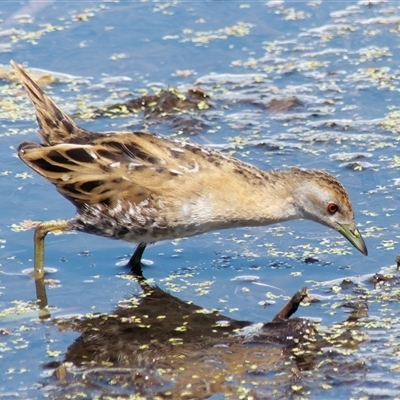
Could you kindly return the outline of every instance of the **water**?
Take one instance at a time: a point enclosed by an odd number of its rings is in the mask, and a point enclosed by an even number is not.
[[[265,169],[296,167],[324,169],[338,176],[351,195],[357,222],[370,252],[365,258],[335,233],[305,220],[275,226],[219,232],[172,242],[161,242],[146,249],[145,258],[151,261],[144,274],[173,295],[206,308],[216,308],[231,318],[261,323],[271,319],[289,296],[305,285],[324,301],[300,308],[297,315],[317,319],[327,328],[348,318],[345,308],[339,307],[348,299],[368,301],[368,316],[359,322],[357,328],[368,338],[338,365],[366,365],[366,369],[347,370],[346,378],[331,371],[330,388],[317,369],[303,373],[301,396],[310,398],[379,396],[386,399],[398,395],[397,372],[398,319],[396,282],[374,285],[367,280],[337,292],[321,282],[375,273],[393,264],[399,248],[398,165],[399,32],[400,10],[396,3],[372,2],[178,2],[164,3],[136,2],[59,2],[37,3],[3,2],[1,12],[0,63],[7,71],[11,59],[35,68],[78,76],[45,88],[63,109],[82,117],[78,123],[90,130],[144,129],[168,135],[174,135],[230,152],[239,158]],[[36,320],[34,282],[20,271],[32,266],[33,230],[19,231],[22,222],[73,217],[74,209],[52,186],[29,170],[16,156],[16,148],[22,140],[35,140],[33,110],[20,89],[4,79],[0,88],[1,148],[0,167],[2,216],[0,229],[1,251],[0,303],[3,315],[0,325],[5,334],[0,337],[2,392],[6,398],[16,391],[23,398],[41,398],[45,372],[39,366],[53,360],[62,361],[66,350],[79,334],[71,330],[59,332],[53,324]],[[116,265],[134,250],[128,244],[82,234],[70,234],[46,238],[46,265],[58,269],[48,277],[55,280],[48,290],[52,317],[112,311],[117,303],[137,290],[137,285],[123,278],[124,268]],[[188,118],[198,118],[202,127],[183,133],[172,119],[144,119],[141,114],[124,117],[87,119],[89,107],[116,102],[171,86],[184,91],[196,84],[210,95],[212,108],[191,113]],[[295,108],[271,110],[271,101],[297,99]],[[257,275],[262,282],[278,289],[233,279],[241,275]],[[277,296],[275,304],[264,308],[258,304],[267,299],[267,291]],[[215,399],[228,392],[221,390],[209,395]]]

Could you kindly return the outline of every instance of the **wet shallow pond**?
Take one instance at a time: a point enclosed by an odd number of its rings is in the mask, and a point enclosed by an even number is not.
[[[109,314],[141,290],[138,283],[126,278],[123,262],[134,249],[129,244],[83,234],[50,235],[46,241],[46,265],[57,270],[48,275],[47,291],[52,319],[39,322],[35,301],[34,281],[21,271],[32,267],[33,241],[32,221],[72,217],[75,208],[17,158],[15,149],[22,140],[36,140],[33,109],[21,87],[9,77],[11,59],[35,69],[52,71],[42,79],[46,91],[84,127],[92,131],[127,129],[146,130],[208,145],[265,169],[284,169],[294,166],[323,169],[335,174],[350,192],[357,222],[369,249],[368,258],[355,251],[344,238],[312,222],[298,221],[266,227],[215,232],[201,236],[156,244],[147,249],[145,273],[160,289],[184,302],[189,301],[202,309],[217,309],[225,317],[237,321],[268,322],[297,290],[306,285],[317,301],[300,307],[296,315],[320,321],[319,332],[334,330],[348,333],[347,339],[319,347],[311,362],[301,363],[297,354],[281,352],[281,347],[255,345],[247,368],[237,368],[237,358],[245,359],[243,344],[231,345],[234,361],[219,354],[207,354],[207,368],[193,370],[182,360],[176,371],[170,370],[169,380],[179,375],[179,367],[194,379],[190,384],[205,382],[209,390],[203,398],[264,398],[270,396],[286,398],[392,398],[399,396],[398,371],[399,322],[397,273],[394,260],[399,251],[399,95],[399,67],[400,6],[382,1],[338,2],[156,2],[39,2],[2,4],[0,32],[1,203],[0,348],[1,398],[63,398],[71,387],[51,376],[52,370],[41,367],[51,362],[61,362],[80,333],[74,326],[74,317],[96,313]],[[195,87],[209,95],[194,107],[167,110],[150,108],[144,111],[109,106],[170,89],[182,97]],[[166,378],[159,380],[160,371],[144,370],[137,374],[152,378],[153,390],[143,392],[126,380],[116,386],[99,377],[95,384],[106,394],[144,393],[149,398],[164,390],[174,390],[172,397],[200,397],[199,392],[184,394],[178,383],[165,386]],[[212,380],[212,362],[227,373],[217,383]],[[370,278],[383,269],[383,274],[394,274],[394,279]],[[102,394],[86,386],[82,398]],[[359,305],[367,304],[368,311],[349,315]],[[62,324],[52,320],[65,316],[73,318]]]

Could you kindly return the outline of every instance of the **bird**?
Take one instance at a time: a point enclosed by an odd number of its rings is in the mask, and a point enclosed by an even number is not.
[[[34,242],[34,269],[39,274],[44,274],[44,240],[47,233],[57,230],[72,230],[137,243],[137,247],[128,263],[133,274],[142,276],[142,257],[147,245],[158,241],[193,236],[212,231],[240,227],[263,226],[298,219],[311,220],[328,227],[340,233],[360,252],[367,256],[367,247],[355,223],[352,205],[347,191],[338,179],[324,170],[295,168],[285,170],[263,170],[216,150],[197,144],[147,132],[136,132],[128,131],[95,133],[80,127],[50,99],[21,66],[11,61],[16,74],[34,106],[41,143],[25,141],[18,146],[18,155],[25,164],[54,185],[58,191],[76,207],[76,216],[68,220],[57,220],[41,222],[35,227]]]

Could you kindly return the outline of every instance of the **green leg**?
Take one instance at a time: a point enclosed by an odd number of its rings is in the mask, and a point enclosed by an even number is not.
[[[43,222],[38,224],[35,230],[34,239],[34,273],[36,289],[37,298],[39,302],[39,308],[42,309],[47,306],[47,298],[44,283],[44,240],[46,235],[50,232],[60,230],[64,231],[69,229],[69,225],[68,221],[64,220],[58,221],[51,221]]]

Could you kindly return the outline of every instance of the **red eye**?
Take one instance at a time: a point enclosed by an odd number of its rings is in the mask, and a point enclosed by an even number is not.
[[[329,203],[327,207],[327,209],[328,213],[332,215],[336,213],[338,211],[338,207],[337,204],[333,203]]]

